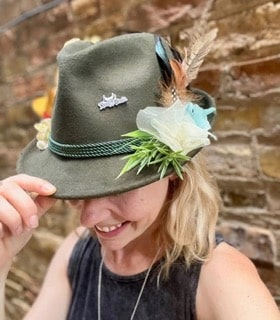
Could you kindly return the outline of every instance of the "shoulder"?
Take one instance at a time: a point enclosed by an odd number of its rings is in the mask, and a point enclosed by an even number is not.
[[[24,319],[53,319],[53,320],[66,318],[72,294],[67,273],[68,264],[74,247],[85,231],[85,228],[78,228],[69,235],[65,239],[57,251],[52,260],[49,267],[40,292],[35,302]]]
[[[72,253],[73,249],[77,243],[83,236],[87,231],[84,227],[79,227],[70,233],[64,240],[58,249],[55,255],[54,256],[52,263],[56,261],[56,260],[60,260],[63,266],[67,266]]]
[[[51,261],[45,280],[45,282],[49,280],[55,280],[55,278],[60,277],[60,279],[67,279],[67,271],[68,265],[72,255],[73,249],[77,243],[83,236],[86,231],[86,229],[82,227],[79,227],[73,231],[67,236],[59,247]]]
[[[235,319],[242,320],[255,319],[253,320],[263,319],[280,320],[280,316],[279,311],[273,299],[268,290],[260,278],[254,264],[245,256],[236,249],[225,243],[221,243],[215,249],[210,259],[202,267],[198,286],[197,297],[197,309],[198,319],[204,320],[213,319]]]

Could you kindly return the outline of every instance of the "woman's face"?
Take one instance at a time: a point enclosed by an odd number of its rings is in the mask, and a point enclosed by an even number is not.
[[[78,205],[81,210],[81,224],[86,227],[94,230],[102,246],[112,250],[119,250],[124,248],[130,243],[134,241],[145,239],[145,242],[151,240],[156,224],[156,220],[162,207],[165,202],[168,191],[169,179],[168,177],[146,186],[117,195],[94,199],[90,199],[79,201]]]

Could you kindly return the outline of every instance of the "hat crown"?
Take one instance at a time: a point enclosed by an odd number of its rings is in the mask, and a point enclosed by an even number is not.
[[[25,149],[19,159],[17,168],[18,172],[24,173],[40,177],[49,181],[58,188],[54,197],[65,199],[81,199],[105,196],[127,191],[143,186],[159,179],[160,174],[157,165],[145,166],[141,172],[134,168],[118,178],[125,164],[124,154],[134,154],[130,145],[130,140],[121,136],[137,129],[136,120],[138,112],[146,107],[160,105],[160,101],[170,107],[169,103],[164,102],[161,81],[167,86],[168,90],[172,88],[168,82],[173,76],[169,63],[176,53],[164,40],[153,34],[143,33],[121,35],[120,36],[94,44],[88,41],[76,40],[65,45],[58,55],[58,85],[52,117],[51,137],[48,141],[48,147],[42,151],[37,148],[37,143],[34,139]],[[207,94],[192,87],[191,91],[199,96],[199,105],[206,109],[214,106],[214,102]],[[187,155],[193,157],[201,148],[197,148]],[[211,123],[214,118],[214,113],[206,115]],[[168,167],[166,175],[174,171],[173,167]]]
[[[155,41],[153,35],[145,33],[132,35],[124,35],[95,44],[87,41],[76,41],[65,46],[60,52],[58,56],[59,80],[52,122],[52,138],[59,143],[66,144],[80,144],[97,143],[121,139],[122,134],[136,129],[135,119],[139,110],[149,105],[157,105],[159,91],[158,87],[161,75],[155,51]],[[99,104],[107,100],[112,101],[114,97],[126,101],[101,110]]]

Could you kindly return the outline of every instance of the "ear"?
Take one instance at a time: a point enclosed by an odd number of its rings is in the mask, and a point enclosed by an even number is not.
[[[174,173],[168,176],[169,181],[168,196],[169,200],[172,200],[174,196],[174,194],[176,191],[178,187],[179,182],[179,178],[176,173]]]
[[[169,177],[168,176],[170,182],[174,182],[177,178],[178,180],[178,177],[176,173],[171,174]]]

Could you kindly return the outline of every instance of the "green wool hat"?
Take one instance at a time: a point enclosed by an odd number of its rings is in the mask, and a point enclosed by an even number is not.
[[[146,33],[138,33],[118,36],[110,39],[95,43],[87,41],[76,40],[64,46],[58,55],[58,84],[51,122],[51,133],[47,149],[39,150],[36,138],[21,153],[16,171],[45,179],[55,185],[57,190],[53,197],[64,199],[81,199],[105,196],[128,191],[148,184],[158,180],[160,176],[157,165],[145,166],[141,172],[137,173],[137,167],[118,177],[127,160],[122,158],[133,152],[129,145],[130,140],[122,135],[132,131],[137,130],[136,119],[138,112],[148,106],[160,106],[161,87],[160,83],[169,81],[168,60],[174,58],[175,53],[163,39],[152,34]],[[198,103],[204,109],[214,108],[214,100],[204,92],[193,88],[193,91],[200,96]],[[165,175],[172,173],[174,168],[168,168]],[[198,152],[201,148],[191,151],[191,156]],[[211,123],[214,116],[213,112],[208,117]],[[161,53],[155,48],[159,44]]]

